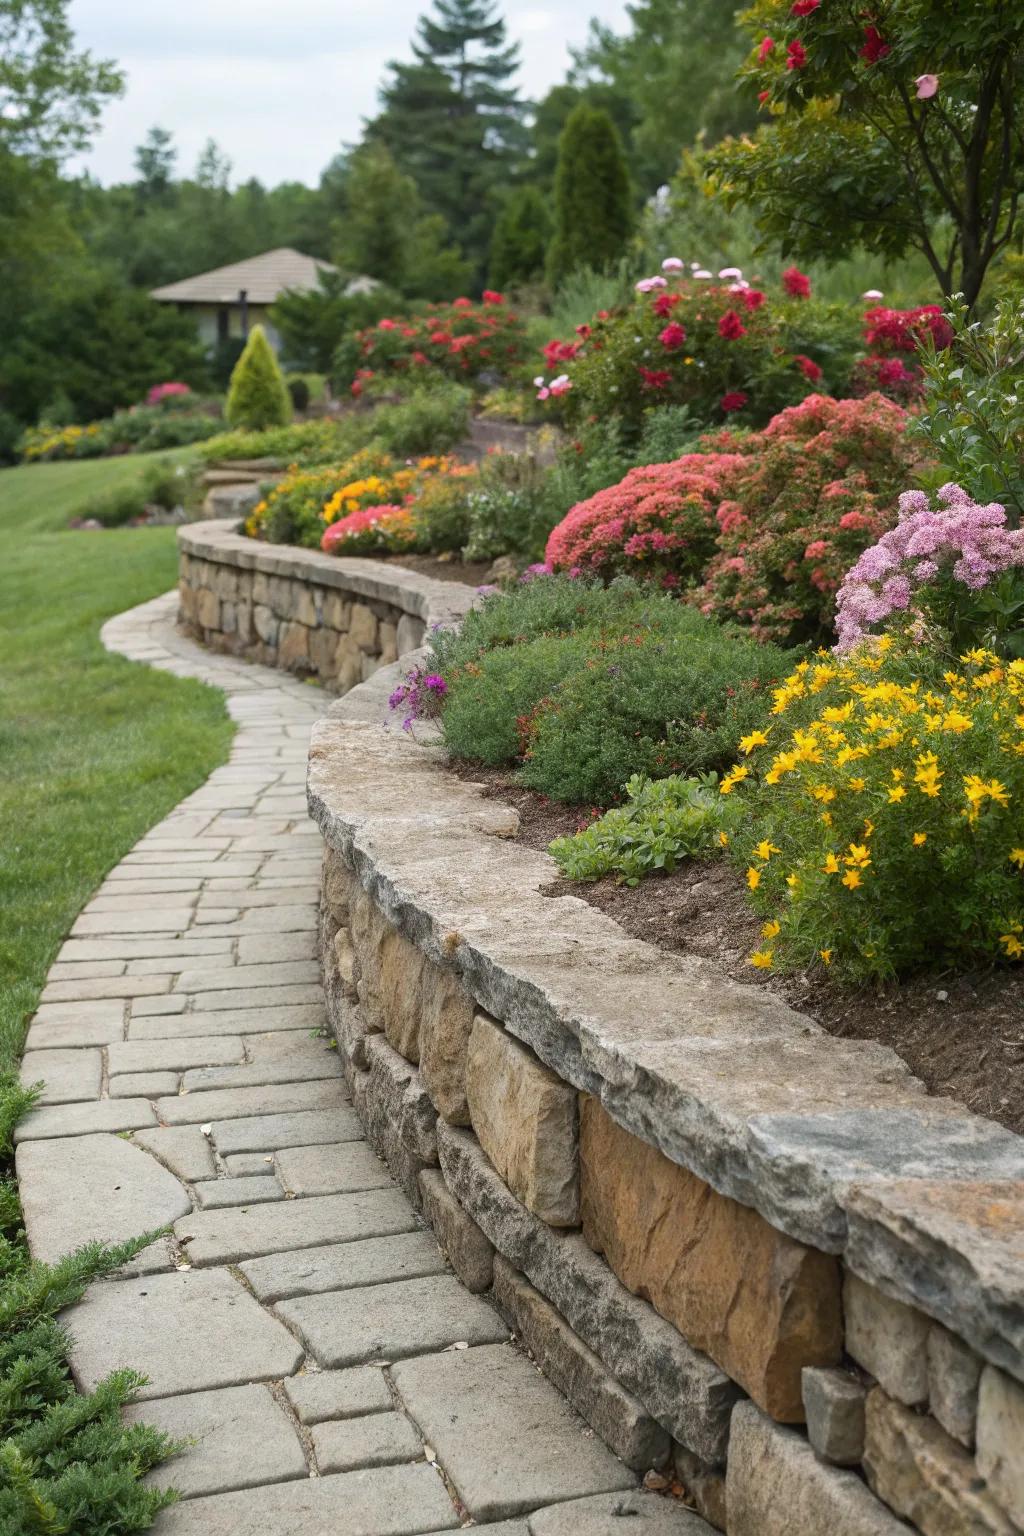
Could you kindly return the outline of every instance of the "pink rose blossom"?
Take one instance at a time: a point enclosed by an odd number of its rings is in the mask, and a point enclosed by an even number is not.
[[[922,74],[915,81],[917,99],[922,100],[932,99],[937,93],[939,86],[939,76],[932,74]]]

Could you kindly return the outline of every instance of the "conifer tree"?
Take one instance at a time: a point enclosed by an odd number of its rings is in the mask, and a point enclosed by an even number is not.
[[[288,424],[292,414],[291,400],[277,359],[260,324],[252,328],[245,347],[231,375],[225,411],[230,426],[249,430],[262,430],[268,427]]]
[[[585,265],[597,269],[605,268],[622,255],[634,224],[634,211],[629,176],[619,135],[608,113],[583,101],[573,110],[561,135],[555,183],[555,231],[548,254],[548,280],[554,287],[575,269]]]
[[[550,216],[547,202],[537,187],[530,185],[515,190],[506,202],[496,223],[490,249],[489,278],[492,286],[499,289],[530,281],[543,276],[547,246],[551,230]]]

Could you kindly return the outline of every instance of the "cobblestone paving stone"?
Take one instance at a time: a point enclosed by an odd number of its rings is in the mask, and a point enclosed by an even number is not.
[[[66,1316],[75,1370],[87,1386],[118,1366],[134,1365],[151,1378],[132,1414],[189,1438],[192,1446],[152,1476],[181,1489],[182,1501],[157,1520],[156,1536],[415,1536],[468,1526],[521,1536],[553,1505],[571,1522],[574,1502],[636,1482],[510,1341],[490,1302],[458,1290],[423,1223],[365,1144],[331,1049],[315,963],[320,843],[304,814],[305,736],[322,711],[325,696],[285,674],[206,652],[175,630],[176,594],[166,594],[107,623],[103,643],[131,659],[222,689],[238,727],[230,761],[139,842],[84,908],[56,962],[31,1030],[25,1078],[48,1084],[42,1102],[18,1127],[19,1161],[30,1246],[47,1259],[91,1235],[113,1237],[174,1223],[123,1275],[98,1285]],[[685,1533],[696,1529],[682,1509],[646,1493],[623,1493]],[[622,1525],[609,1504],[609,1531]]]

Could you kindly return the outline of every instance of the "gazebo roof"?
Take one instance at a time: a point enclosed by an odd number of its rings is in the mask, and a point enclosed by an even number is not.
[[[159,301],[182,303],[229,304],[237,302],[240,291],[245,290],[249,304],[272,304],[285,289],[310,290],[317,288],[320,271],[332,272],[338,270],[329,263],[289,248],[280,248],[154,289],[150,295]]]

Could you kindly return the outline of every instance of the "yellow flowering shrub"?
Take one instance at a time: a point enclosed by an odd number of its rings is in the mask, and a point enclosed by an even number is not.
[[[1001,662],[991,651],[973,650],[946,672],[930,653],[901,650],[884,639],[841,658],[827,653],[800,663],[775,691],[771,718],[739,742],[740,762],[721,780],[721,793],[742,795],[751,814],[733,843],[743,860],[751,904],[764,917],[763,944],[750,958],[762,970],[830,966],[854,979],[888,978],[927,964],[975,964],[1024,958],[1024,661]]]

